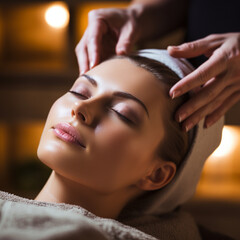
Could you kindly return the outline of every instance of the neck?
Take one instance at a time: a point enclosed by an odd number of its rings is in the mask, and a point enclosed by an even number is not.
[[[120,190],[110,194],[105,194],[97,192],[82,185],[78,183],[72,181],[60,175],[53,171],[44,187],[38,195],[35,200],[40,201],[56,203],[64,203],[76,205],[80,206],[84,208],[98,216],[107,218],[111,218],[116,219],[121,211],[128,202],[135,197],[141,194],[141,191],[135,187],[129,187],[128,189]]]

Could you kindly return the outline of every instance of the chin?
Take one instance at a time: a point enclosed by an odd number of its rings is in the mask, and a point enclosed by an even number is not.
[[[66,143],[61,140],[51,136],[52,135],[45,134],[47,135],[43,135],[40,141],[37,151],[37,155],[40,161],[47,166],[53,170],[57,172],[62,174],[65,173],[69,173],[71,174],[79,168],[84,162],[85,157],[82,151],[68,143]]]
[[[49,135],[52,133],[46,133],[48,134],[43,134],[40,141],[37,151],[37,155],[40,160],[41,161],[46,165],[51,168],[53,167],[50,165],[54,165],[61,161],[63,160],[61,159],[65,159],[69,156],[65,156],[67,152],[66,146],[60,141],[57,140],[59,139],[54,139]]]

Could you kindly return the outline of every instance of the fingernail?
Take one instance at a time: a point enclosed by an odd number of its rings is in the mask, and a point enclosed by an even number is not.
[[[121,55],[125,55],[126,53],[126,49],[124,48],[120,48],[117,50],[117,54]]]
[[[179,123],[183,121],[185,118],[186,120],[187,114],[186,113],[182,113],[178,115],[177,120]]]
[[[180,96],[181,92],[179,91],[173,91],[171,95],[172,100],[173,99],[179,96]]]
[[[90,63],[90,67],[91,69],[94,65],[94,62],[92,60]]]
[[[191,129],[193,128],[191,127],[195,126],[191,123],[187,124],[184,128],[185,131],[187,132]]]
[[[85,72],[83,69],[80,73],[80,76],[84,74]]]
[[[170,46],[168,47],[173,48],[177,50],[180,49],[179,46]]]

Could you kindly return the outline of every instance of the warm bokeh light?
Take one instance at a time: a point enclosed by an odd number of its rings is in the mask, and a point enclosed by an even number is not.
[[[237,141],[236,134],[233,128],[229,126],[224,126],[222,134],[222,138],[221,142],[219,146],[214,152],[212,155],[213,159],[215,157],[222,157],[226,156],[231,153],[234,149],[236,145]]]
[[[211,199],[225,199],[229,201],[240,201],[240,190],[239,186],[240,182],[240,163],[239,159],[240,153],[240,126],[232,125],[228,125],[223,128],[221,145],[220,143],[219,147],[215,151],[208,159],[203,169],[202,177],[201,177],[196,193],[196,197],[200,198]]]
[[[68,25],[69,19],[69,14],[68,10],[64,5],[60,4],[54,4],[46,10],[45,15],[45,19],[46,21],[51,27],[56,28],[63,28]]]

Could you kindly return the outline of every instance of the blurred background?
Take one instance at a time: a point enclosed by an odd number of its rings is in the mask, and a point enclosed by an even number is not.
[[[126,7],[130,1],[90,1],[84,0],[54,1],[8,0],[0,3],[0,189],[26,197],[34,197],[44,184],[51,171],[37,160],[36,151],[47,114],[54,100],[67,91],[78,75],[78,67],[74,50],[87,25],[87,14],[92,9],[107,7]],[[196,193],[192,200],[184,207],[192,213],[198,222],[210,229],[240,239],[240,148],[240,102],[227,113],[221,145],[207,161]],[[184,26],[156,41],[144,43],[141,47],[153,47],[162,48],[183,42],[185,32]]]

